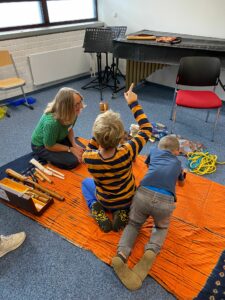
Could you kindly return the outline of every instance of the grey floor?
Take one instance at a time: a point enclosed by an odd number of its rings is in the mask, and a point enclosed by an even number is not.
[[[24,230],[27,234],[27,239],[21,247],[0,259],[0,281],[1,299],[9,300],[64,299],[144,299],[167,300],[175,298],[171,295],[149,276],[145,281],[141,289],[135,292],[131,292],[125,289],[114,274],[112,268],[99,260],[90,252],[74,246],[55,233],[48,230],[14,210],[0,203],[0,234],[8,234]],[[1,139],[0,148],[0,166],[30,152],[30,140],[31,134],[47,103],[52,100],[60,86],[56,86],[31,95],[37,99],[33,111],[21,106],[10,109],[11,118],[6,118],[0,121],[0,135]],[[181,112],[177,116],[176,132],[186,138],[201,142],[205,145],[210,153],[217,154],[220,161],[225,161],[225,144],[224,133],[225,115],[223,107],[214,144],[210,140],[212,126],[211,119],[209,123],[204,123],[205,113],[193,111]],[[138,87],[136,91],[143,106],[151,121],[160,122],[170,127],[169,115],[173,94],[173,89],[151,84]],[[94,89],[82,91],[87,107],[80,116],[75,129],[75,134],[89,139],[93,122],[99,111],[99,93]],[[110,108],[120,112],[127,130],[134,120],[123,98],[123,92],[118,93],[116,99],[111,99],[111,91],[107,88],[104,92],[104,100],[108,101]],[[216,172],[205,177],[225,185],[225,166],[218,166]],[[67,82],[62,85],[80,89],[90,79],[84,79],[79,81]],[[141,153],[147,153],[154,144],[148,144]],[[182,162],[186,163],[183,157]]]

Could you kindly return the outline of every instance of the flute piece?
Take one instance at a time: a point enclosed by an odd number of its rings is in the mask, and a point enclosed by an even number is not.
[[[35,169],[36,171],[39,175],[40,176],[44,179],[50,183],[52,183],[52,180],[47,177],[44,173],[37,168]]]
[[[30,184],[36,188],[42,191],[59,200],[62,201],[64,200],[64,197],[61,196],[57,193],[50,190],[46,188],[41,186],[40,184],[36,183],[29,179],[28,179],[22,175],[11,169],[6,169],[5,173],[12,177],[17,179],[28,184]]]
[[[32,189],[33,192],[39,196],[43,197],[41,198],[46,198],[47,200],[51,200],[52,198],[52,197],[44,193],[39,191],[40,190],[34,189]]]
[[[49,201],[50,200],[52,200],[52,197],[49,197],[49,196],[45,194],[40,192],[37,190],[31,189],[33,190],[29,190],[25,193],[31,196],[33,196],[39,198],[39,197],[42,198],[45,203]]]
[[[46,180],[37,173],[36,171],[34,174],[34,176],[43,182]]]
[[[64,176],[61,176],[55,173],[54,173],[51,175],[61,179],[65,179]]]
[[[40,164],[37,160],[33,158],[33,159],[30,160],[30,163],[37,167],[37,168],[45,173],[45,174],[50,175],[52,176],[52,172]]]
[[[44,203],[45,205],[49,200],[47,198],[41,197],[37,195],[37,194],[32,192],[30,193],[27,192],[26,194],[33,198],[35,198]]]
[[[44,175],[43,177],[43,172],[42,172],[36,167],[35,169],[34,167],[35,173],[36,174],[38,174],[41,178],[45,180]]]
[[[66,176],[62,173],[52,168],[48,167],[46,168],[54,173],[58,174],[58,175],[63,177]]]
[[[37,199],[45,203],[47,203],[49,200],[43,197],[39,196],[38,195]]]

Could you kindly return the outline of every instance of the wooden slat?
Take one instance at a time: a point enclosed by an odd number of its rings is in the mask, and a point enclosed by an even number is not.
[[[127,60],[126,71],[126,89],[128,89],[132,82],[136,85],[138,83],[144,80],[150,75],[156,71],[166,66],[166,64],[156,63],[146,62],[142,62],[130,60]]]

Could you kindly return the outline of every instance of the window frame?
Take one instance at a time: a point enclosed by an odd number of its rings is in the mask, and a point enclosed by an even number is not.
[[[22,30],[40,28],[47,28],[51,26],[69,25],[82,23],[86,23],[98,21],[98,17],[97,0],[92,0],[94,1],[94,5],[95,13],[96,17],[87,19],[82,19],[69,21],[57,22],[49,22],[49,16],[47,6],[47,0],[37,0],[35,1],[39,1],[41,6],[43,19],[43,23],[41,24],[30,25],[16,26],[10,27],[0,28],[0,32],[8,32],[18,30]],[[14,0],[9,0],[7,1],[1,1],[1,3],[7,3],[14,2],[16,1]],[[16,2],[30,2],[27,0],[18,0]]]

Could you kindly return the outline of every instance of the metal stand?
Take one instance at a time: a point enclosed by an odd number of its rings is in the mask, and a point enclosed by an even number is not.
[[[33,106],[32,106],[28,103],[27,99],[23,86],[20,86],[23,96],[25,100],[26,101],[22,104],[32,110],[34,109]],[[18,78],[19,78],[19,75],[16,67],[15,62],[12,55],[11,54],[11,58],[15,71],[15,72]]]
[[[21,89],[25,100],[26,101],[22,104],[32,110],[34,109],[34,107],[28,103],[28,101],[26,95],[22,86],[21,85]]]
[[[87,84],[82,87],[82,89],[94,88],[99,90],[100,92],[100,101],[104,100],[103,99],[102,94],[103,89],[110,86],[108,83],[108,72],[107,68],[102,75],[102,53],[106,53],[106,63],[108,63],[108,59],[107,54],[111,48],[112,42],[112,31],[106,28],[87,28],[85,32],[84,45],[83,43],[84,52],[91,53],[96,53],[97,57],[97,78],[96,78]]]
[[[225,91],[225,86],[220,79],[219,77],[219,83],[222,89]]]
[[[114,98],[116,93],[125,88],[125,85],[121,87],[120,84],[118,77],[122,77],[125,82],[125,77],[122,73],[119,68],[119,58],[115,58],[114,55],[113,55],[112,59],[112,63],[109,69],[109,74],[108,78],[112,78],[113,80],[113,84],[112,91],[113,89],[112,98]],[[113,34],[112,38],[114,39],[119,38],[123,38],[125,35],[127,28],[127,26],[108,26],[110,27],[106,27],[106,28],[111,30]],[[113,54],[113,50],[113,44],[110,52]]]

